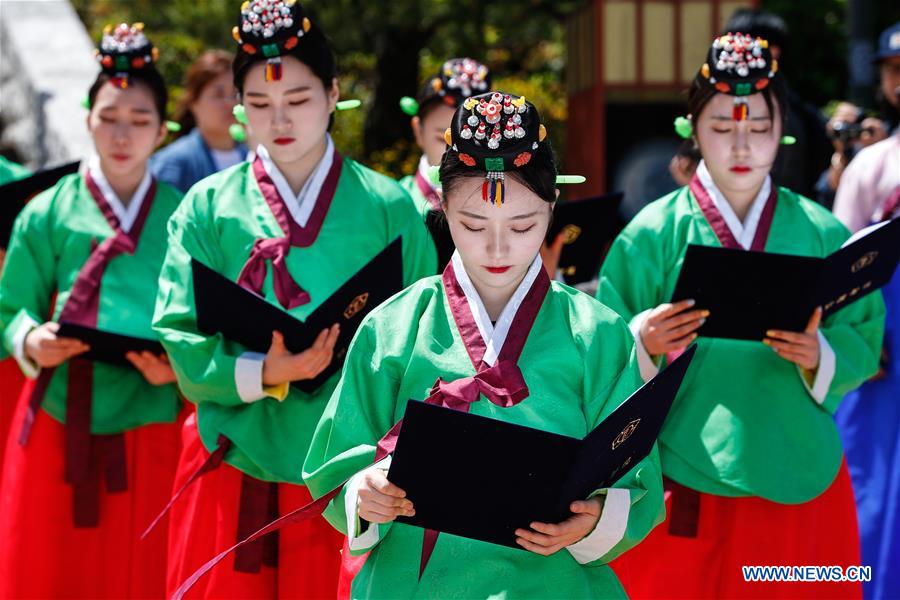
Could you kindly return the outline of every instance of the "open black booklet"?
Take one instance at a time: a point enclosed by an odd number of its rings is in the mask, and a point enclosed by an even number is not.
[[[78,339],[90,346],[90,350],[77,357],[103,362],[120,366],[131,367],[132,365],[125,357],[126,353],[133,351],[138,353],[148,351],[156,355],[164,354],[164,350],[159,341],[114,333],[65,321],[61,323],[56,337]]]
[[[55,185],[63,176],[77,172],[80,163],[76,161],[39,171],[30,176],[0,186],[0,248],[7,248],[15,219],[30,199],[37,194]]]
[[[196,260],[192,258],[193,285],[198,327],[206,334],[220,334],[252,351],[266,353],[271,345],[272,332],[276,330],[282,333],[288,350],[295,353],[308,349],[322,330],[338,322],[341,328],[330,365],[314,379],[294,382],[292,386],[311,394],[342,366],[350,343],[362,319],[375,307],[403,288],[401,238],[397,238],[348,280],[302,322],[285,311]]]
[[[593,491],[610,486],[649,454],[657,438],[696,349],[693,345],[685,353],[628,398],[582,440],[416,401],[408,403],[388,475],[389,480],[406,491],[416,510],[414,517],[400,517],[396,521],[465,537],[522,549],[515,542],[515,529],[528,527],[532,521],[558,523],[571,516],[568,506],[574,501],[587,498]]]
[[[610,244],[625,225],[618,212],[624,195],[621,191],[604,195],[591,197],[578,200],[557,202],[554,209],[553,221],[547,235],[547,243],[551,245],[560,231],[565,233],[565,242],[558,266],[566,283],[572,285],[589,281],[598,275],[601,263]]]
[[[816,306],[822,306],[824,317],[875,291],[890,281],[900,257],[900,218],[873,226],[850,239],[842,248],[825,258],[819,258],[694,245],[689,245],[672,297],[673,302],[690,298],[696,300],[696,307],[709,310],[710,315],[698,331],[701,336],[753,340],[762,340],[770,329],[803,332]]]

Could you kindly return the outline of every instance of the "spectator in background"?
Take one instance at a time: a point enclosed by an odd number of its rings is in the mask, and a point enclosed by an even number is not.
[[[196,182],[212,174],[244,161],[247,154],[247,147],[233,139],[229,129],[235,122],[232,111],[237,101],[237,93],[232,81],[231,67],[232,55],[222,50],[211,50],[204,53],[189,67],[186,77],[185,89],[176,109],[176,119],[181,126],[180,138],[157,153],[151,159],[151,169],[156,177],[185,192]]]
[[[876,143],[886,138],[887,134],[884,123],[877,117],[866,116],[861,108],[849,102],[840,102],[826,126],[826,130],[834,148],[830,165],[820,176],[816,186],[816,200],[829,209],[834,205],[835,194],[845,168],[857,153],[863,148]]]
[[[825,122],[818,109],[806,102],[788,86],[788,102],[787,121],[784,134],[795,138],[795,144],[782,146],[771,173],[775,182],[809,198],[815,198],[814,186],[820,174],[828,168],[831,146],[826,135]],[[783,65],[790,60],[788,27],[782,18],[772,13],[757,9],[738,9],[732,15],[725,27],[724,32],[740,31],[769,40],[773,58]]]

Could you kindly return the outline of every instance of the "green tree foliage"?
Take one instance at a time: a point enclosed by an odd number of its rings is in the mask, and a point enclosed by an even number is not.
[[[338,59],[342,97],[362,99],[362,109],[338,113],[332,135],[343,152],[393,176],[411,172],[418,158],[409,127],[409,118],[399,110],[399,98],[416,94],[423,80],[437,69],[446,57],[471,56],[487,63],[495,73],[496,87],[526,96],[540,108],[557,150],[563,149],[566,106],[564,86],[564,16],[581,1],[573,0],[524,0],[516,3],[503,0],[397,0],[391,1],[351,0],[312,0],[304,4],[322,24],[332,41]],[[237,19],[238,0],[72,0],[95,41],[106,23],[142,21],[161,53],[159,68],[171,87],[173,102],[177,99],[185,71],[196,55],[208,48],[235,49],[230,32]]]

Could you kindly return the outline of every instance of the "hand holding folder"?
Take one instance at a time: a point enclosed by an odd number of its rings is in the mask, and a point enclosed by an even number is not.
[[[349,345],[362,319],[375,307],[403,288],[401,238],[397,238],[347,281],[302,321],[198,261],[192,259],[193,284],[198,328],[209,335],[219,334],[249,350],[266,354],[272,343],[273,331],[281,332],[286,348],[294,355],[311,347],[322,331],[338,323],[340,328],[330,364],[314,378],[293,382],[292,386],[311,394],[341,368]]]
[[[872,227],[861,236],[853,238],[842,248],[824,259],[812,257],[748,251],[696,245],[689,245],[672,297],[672,302],[694,298],[697,309],[705,309],[710,313],[699,332],[702,336],[762,341],[769,330],[803,332],[816,307],[822,306],[823,318],[884,286],[891,279],[900,257],[900,218]]]
[[[148,352],[158,356],[164,354],[164,349],[159,341],[114,333],[65,321],[60,323],[56,336],[60,338],[70,338],[79,340],[88,345],[90,349],[78,357],[124,367],[133,367],[132,363],[126,358],[126,354],[133,352],[137,353]]]
[[[532,522],[558,523],[571,516],[570,503],[587,498],[593,491],[611,486],[651,452],[696,349],[693,345],[657,376],[634,393],[582,440],[417,401],[408,403],[387,479],[405,492],[415,511],[414,516],[399,516],[396,521],[429,529],[521,549],[516,542],[516,530],[529,527]],[[447,486],[446,474],[454,472],[454,485]]]

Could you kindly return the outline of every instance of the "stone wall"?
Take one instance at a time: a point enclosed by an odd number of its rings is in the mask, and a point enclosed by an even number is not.
[[[3,122],[2,137],[3,146],[12,146],[29,168],[36,169],[86,157],[92,144],[85,125],[86,112],[81,104],[99,69],[93,55],[93,45],[81,21],[68,0],[0,0],[0,118]]]

